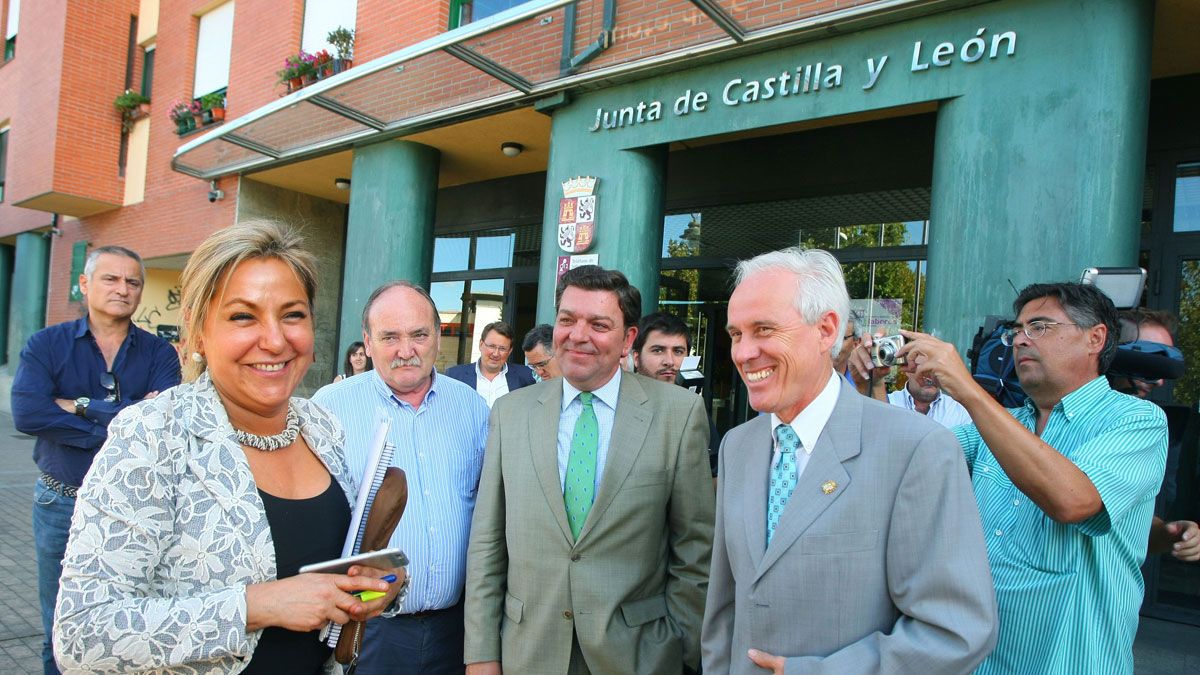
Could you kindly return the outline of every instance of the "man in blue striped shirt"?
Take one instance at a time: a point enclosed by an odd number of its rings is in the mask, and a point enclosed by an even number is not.
[[[1132,647],[1144,588],[1139,568],[1144,558],[1155,499],[1164,471],[1167,447],[1167,425],[1163,412],[1150,402],[1113,391],[1103,376],[1115,352],[1118,333],[1117,313],[1111,301],[1093,286],[1064,283],[1030,285],[1015,300],[1016,323],[1002,338],[1013,347],[1019,382],[1030,397],[1023,407],[1006,411],[976,384],[952,345],[920,333],[904,333],[911,341],[900,350],[917,376],[937,377],[947,393],[965,405],[974,423],[955,428],[971,471],[999,605],[1000,627],[998,646],[976,673],[1133,673]]]
[[[379,410],[391,417],[389,440],[397,447],[391,464],[405,470],[409,492],[408,506],[389,543],[408,554],[411,584],[399,615],[368,622],[358,669],[362,674],[463,673],[464,623],[462,597],[465,581],[467,543],[487,437],[489,409],[483,399],[469,386],[435,372],[441,318],[425,288],[397,280],[379,288],[368,298],[363,315],[364,343],[376,369],[321,388],[312,400],[330,410],[344,425],[347,437],[345,452],[352,475],[363,476]]]

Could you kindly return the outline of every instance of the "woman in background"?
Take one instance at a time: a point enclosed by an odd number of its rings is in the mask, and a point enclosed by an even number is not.
[[[334,382],[340,381],[346,378],[354,376],[373,369],[373,363],[370,357],[367,356],[364,343],[360,341],[356,341],[351,343],[345,355],[342,373],[335,377]]]
[[[66,672],[297,673],[335,672],[330,650],[316,635],[327,621],[342,622],[379,615],[403,588],[404,570],[391,585],[378,578],[391,571],[354,567],[347,575],[297,573],[301,565],[340,557],[356,492],[342,455],[343,431],[328,413],[293,393],[314,359],[313,301],[316,294],[315,260],[292,229],[272,222],[249,222],[215,232],[192,255],[181,278],[187,382],[118,414],[79,493],[66,553],[54,629],[55,656]],[[365,603],[352,593],[365,590],[387,591],[386,597]]]

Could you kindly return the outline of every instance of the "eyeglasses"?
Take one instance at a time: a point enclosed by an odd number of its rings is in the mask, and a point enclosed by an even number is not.
[[[115,403],[120,401],[119,385],[114,374],[111,371],[100,374],[100,386],[108,392],[103,400],[110,403]]]
[[[507,354],[511,350],[511,346],[507,346],[497,345],[487,343],[483,343],[483,348],[488,351],[497,353],[502,354]]]
[[[843,340],[843,341],[855,339],[856,337],[855,333],[852,333],[844,335]]]
[[[1077,326],[1078,324],[1072,323],[1035,320],[1023,326],[1014,326],[1003,332],[1000,337],[1002,344],[1009,347],[1013,346],[1016,336],[1019,332],[1023,332],[1029,339],[1034,340],[1040,339],[1046,333],[1048,329],[1054,326]]]
[[[548,364],[554,357],[550,356],[544,360],[537,362],[530,362],[527,364],[530,368],[537,369],[541,369],[545,368]]]

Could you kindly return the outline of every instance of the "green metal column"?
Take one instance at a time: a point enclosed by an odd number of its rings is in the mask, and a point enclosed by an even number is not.
[[[45,321],[50,242],[41,232],[28,232],[17,235],[12,275],[10,312],[7,337],[7,368],[10,375],[15,374],[20,353],[31,335],[45,326]]]
[[[8,359],[8,341],[10,298],[12,283],[14,256],[14,246],[0,243],[0,363],[6,363]]]
[[[667,145],[661,145],[625,150],[606,147],[601,143],[580,142],[579,135],[572,125],[567,132],[553,134],[551,156],[547,174],[547,187],[540,260],[537,316],[539,322],[552,323],[555,315],[554,300],[559,256],[569,255],[558,247],[557,237],[559,204],[563,195],[562,182],[578,176],[590,176],[599,178],[594,193],[597,197],[595,242],[587,254],[598,254],[598,264],[605,268],[621,270],[642,294],[642,314],[657,311],[667,157]],[[553,130],[557,133],[562,127],[557,113]]]
[[[392,141],[356,148],[353,160],[353,179],[349,210],[342,292],[339,345],[345,345],[361,336],[361,313],[367,299],[375,288],[388,281],[403,279],[428,287],[431,274],[440,152],[428,146],[404,141]]]
[[[1071,30],[1055,39],[1055,60],[1043,55],[1045,67],[1015,78],[998,69],[992,82],[939,105],[935,148],[925,325],[963,349],[987,314],[1010,315],[1014,291],[1034,282],[1077,280],[1085,266],[1133,266],[1137,261],[1148,108],[1153,4],[1136,0],[1116,0],[1081,11],[1070,10]]]

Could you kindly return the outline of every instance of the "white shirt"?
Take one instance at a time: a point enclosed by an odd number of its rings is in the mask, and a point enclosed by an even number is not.
[[[931,402],[926,416],[931,420],[949,428],[964,424],[972,423],[970,416],[964,406],[940,391],[938,396]],[[917,412],[914,399],[906,387],[887,395],[889,404]]]
[[[599,435],[597,451],[594,490],[598,492],[605,465],[615,419],[615,414],[619,396],[622,370],[617,368],[612,378],[605,384],[593,391],[593,410],[597,419]],[[579,397],[580,391],[569,383],[566,378],[562,378],[563,391],[560,417],[557,434],[557,455],[560,480],[560,487],[565,486],[565,480],[575,425],[583,410],[583,405]]]
[[[806,467],[812,452],[837,403],[843,379],[843,377],[832,371],[824,388],[813,401],[808,404],[789,424],[801,442],[803,453],[796,453],[796,479],[798,480]],[[772,468],[777,465],[781,457],[780,445],[774,434],[775,427],[784,422],[774,413],[771,413],[771,430],[773,442]]]
[[[477,377],[475,389],[483,397],[489,408],[491,408],[496,400],[500,397],[509,392],[508,384],[506,375],[508,370],[507,362],[503,367],[502,371],[491,380],[487,379],[481,369],[479,360],[475,365]]]

